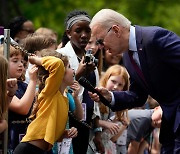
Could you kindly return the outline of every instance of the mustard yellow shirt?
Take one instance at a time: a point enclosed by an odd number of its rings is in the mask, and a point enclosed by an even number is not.
[[[34,140],[43,139],[52,145],[54,144],[54,142],[58,140],[64,132],[67,121],[68,115],[68,99],[65,97],[60,93],[59,88],[63,79],[65,70],[63,62],[58,58],[52,56],[42,57],[42,65],[45,69],[49,71],[49,76],[46,80],[45,86],[44,88],[38,96],[38,100],[40,103],[38,107],[38,112],[36,113],[36,117],[29,125],[27,129],[26,135],[23,138],[21,142],[25,142]]]

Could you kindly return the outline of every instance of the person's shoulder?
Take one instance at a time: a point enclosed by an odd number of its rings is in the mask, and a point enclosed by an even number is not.
[[[65,46],[56,50],[58,52],[62,54],[69,55],[70,53],[70,56],[73,52],[74,54],[74,51],[70,42],[68,42]]]
[[[159,30],[163,29],[161,30],[166,30],[166,29],[159,26],[146,26],[134,25],[136,29],[144,29],[142,30],[150,29],[155,30],[155,29]]]
[[[64,51],[65,47],[63,47],[55,50],[58,52],[61,53]]]
[[[153,110],[149,109],[130,109],[132,110],[128,110],[128,116],[132,117],[130,118],[144,117],[151,117],[151,116],[153,112]]]
[[[157,26],[143,26],[135,25],[136,32],[142,32],[142,34],[145,34],[147,36],[149,33],[151,36],[156,34],[157,33],[165,33],[170,32],[170,31],[164,28]]]
[[[158,43],[157,44],[162,40],[158,38],[162,38],[164,36],[168,36],[171,32],[172,34],[172,32],[164,28],[157,26],[140,26],[136,25],[135,27],[136,31],[136,36],[137,34],[138,38],[143,38],[143,40],[145,44],[149,44],[150,46],[154,44],[154,43]]]

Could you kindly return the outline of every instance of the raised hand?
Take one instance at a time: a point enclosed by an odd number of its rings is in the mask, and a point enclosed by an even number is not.
[[[29,74],[30,80],[35,81],[37,81],[37,75],[38,67],[35,65],[33,65],[29,71]]]
[[[31,55],[33,56],[29,56],[28,59],[31,64],[35,64],[39,66],[41,65],[41,59],[43,59],[35,55]]]
[[[70,87],[73,91],[72,95],[74,96],[72,97],[76,97],[74,98],[78,97],[79,92],[80,88],[80,86],[78,82],[78,81],[75,80],[73,84],[73,85],[70,86]]]
[[[13,97],[15,93],[18,88],[17,83],[17,79],[15,78],[9,78],[11,79],[7,79],[7,94],[9,97]]]
[[[73,127],[72,127],[69,129],[65,130],[64,134],[64,138],[72,138],[76,137],[78,133],[77,128]]]

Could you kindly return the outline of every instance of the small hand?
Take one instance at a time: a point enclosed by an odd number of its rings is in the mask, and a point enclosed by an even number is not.
[[[75,80],[73,84],[74,85],[72,85],[69,87],[73,90],[73,94],[72,92],[73,97],[78,97],[79,92],[80,88],[80,86],[78,82],[78,81]]]
[[[29,71],[29,76],[32,81],[36,81],[37,79],[37,75],[38,67],[35,65],[33,65]]]
[[[64,138],[72,138],[76,137],[78,133],[77,128],[73,127],[69,128],[71,129],[65,130],[64,134]]]
[[[95,70],[95,63],[91,62],[87,63],[86,64],[86,70],[87,74],[88,74]]]
[[[113,135],[118,133],[120,128],[121,127],[117,124],[109,121],[105,121],[107,122],[106,127],[110,132],[112,135],[113,133]]]
[[[18,88],[17,83],[17,79],[15,78],[9,78],[11,79],[7,79],[7,95],[12,97],[15,93]]]
[[[29,56],[28,59],[31,64],[41,65],[41,58],[35,55],[31,55],[33,56]]]
[[[76,79],[78,80],[80,77],[85,75],[86,71],[86,64],[84,62],[84,58],[83,56],[80,62],[77,70],[76,71]]]
[[[78,80],[81,76],[85,76],[86,74],[86,76],[90,73],[95,70],[95,64],[93,62],[85,63],[84,60],[84,56],[83,56],[80,63],[79,62],[79,66],[77,70],[76,71],[76,79]]]

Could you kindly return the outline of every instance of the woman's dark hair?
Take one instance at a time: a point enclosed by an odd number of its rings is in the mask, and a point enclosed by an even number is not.
[[[22,16],[18,16],[16,17],[15,17],[9,21],[9,23],[7,27],[9,30],[10,28],[10,35],[13,40],[15,36],[20,30],[21,32],[22,28],[22,27],[25,22],[29,20]]]
[[[85,15],[90,18],[90,17],[86,11],[80,10],[74,10],[68,14],[65,20],[65,28],[67,24],[67,22],[68,20],[73,17],[79,15]]]
[[[66,47],[65,46],[68,42],[70,40],[66,33],[67,32],[64,32],[62,38],[61,39],[62,47]]]

